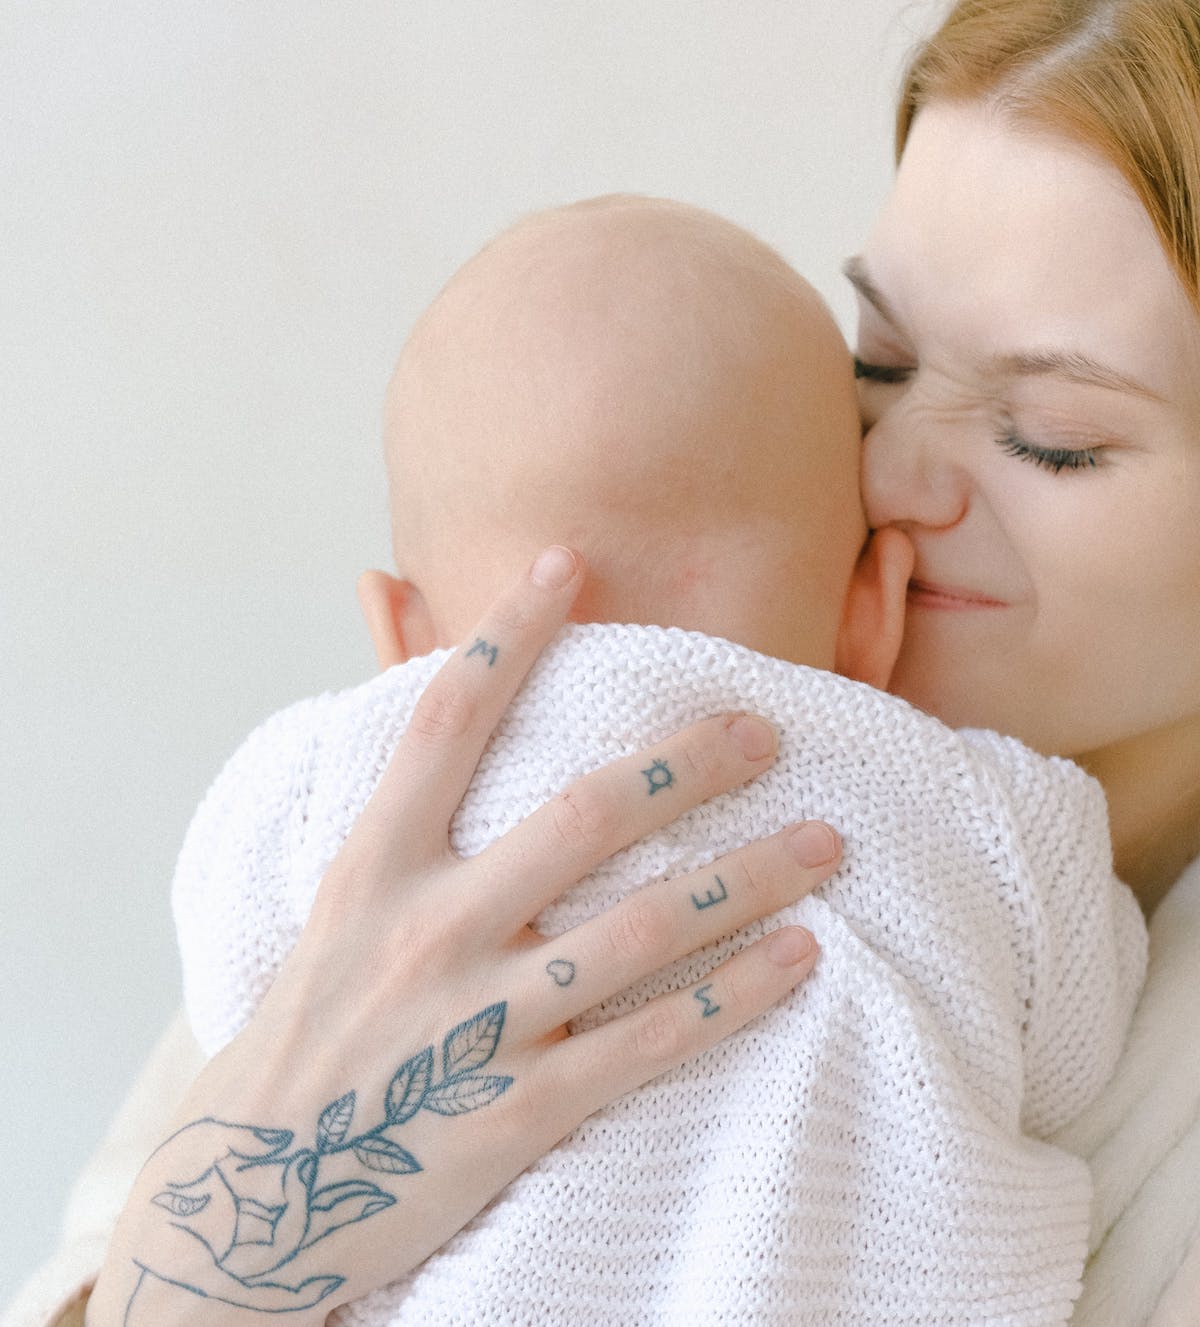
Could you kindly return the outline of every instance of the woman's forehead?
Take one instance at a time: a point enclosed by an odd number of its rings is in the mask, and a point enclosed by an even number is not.
[[[1115,166],[1070,140],[1017,123],[983,103],[942,103],[927,106],[916,119],[892,192],[860,258],[849,265],[852,281],[880,298],[868,301],[890,312],[901,334],[944,341],[968,349],[973,356],[1002,357],[1071,353],[1105,363],[1162,395],[1174,397],[1194,383],[1200,363],[1200,320],[1162,246],[1148,214]]]

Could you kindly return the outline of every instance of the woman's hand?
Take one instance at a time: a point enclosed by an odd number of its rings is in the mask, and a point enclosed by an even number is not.
[[[88,1311],[89,1327],[262,1322],[261,1313],[286,1313],[288,1323],[320,1323],[335,1306],[405,1274],[453,1235],[509,1181],[595,1110],[715,1043],[777,1001],[812,968],[817,947],[806,931],[788,927],[743,950],[694,987],[664,996],[590,1031],[567,1038],[567,1020],[666,964],[800,897],[829,877],[840,858],[836,836],[823,825],[798,826],[732,853],[694,874],[644,887],[610,910],[551,941],[529,927],[539,911],[607,857],[695,805],[761,774],[774,760],[777,738],[768,724],[750,716],[717,716],[583,778],[476,857],[460,860],[449,848],[448,827],[493,728],[539,652],[561,626],[582,580],[579,560],[562,549],[548,551],[492,611],[428,686],[371,800],[321,882],[307,926],[255,1017],[196,1079],[170,1136],[150,1159],[134,1186]]]

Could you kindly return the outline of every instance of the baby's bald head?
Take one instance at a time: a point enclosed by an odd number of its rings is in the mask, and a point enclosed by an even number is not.
[[[581,620],[616,620],[684,626],[732,638],[767,653],[829,667],[849,575],[865,534],[858,494],[858,425],[849,355],[820,298],[778,255],[745,231],[700,209],[658,200],[614,196],[537,214],[501,235],[459,271],[418,321],[388,389],[385,434],[397,568],[422,593],[440,644],[458,641],[493,596],[547,543],[577,547],[588,561],[589,579],[574,615]]]

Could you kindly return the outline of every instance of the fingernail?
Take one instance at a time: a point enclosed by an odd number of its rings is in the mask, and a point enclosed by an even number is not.
[[[768,943],[767,954],[771,961],[781,967],[792,966],[808,958],[813,952],[816,946],[815,938],[807,931],[801,928],[788,928],[777,932]]]
[[[777,748],[777,733],[773,726],[761,718],[742,714],[729,725],[730,737],[746,759],[752,761],[757,761],[774,754]]]
[[[800,825],[790,836],[789,844],[797,861],[804,867],[818,867],[832,862],[838,854],[840,842],[835,832],[823,822],[811,821]]]
[[[532,582],[544,588],[552,589],[563,588],[575,575],[576,561],[574,554],[568,549],[562,546],[551,546],[542,552],[533,563],[529,573]]]

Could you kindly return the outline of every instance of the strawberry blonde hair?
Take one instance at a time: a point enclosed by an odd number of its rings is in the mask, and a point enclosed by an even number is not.
[[[1193,303],[1200,309],[1200,0],[959,0],[936,32],[917,49],[906,71],[896,119],[896,153],[901,156],[914,119],[921,107],[936,99],[988,99],[1021,121],[1070,137],[1097,151],[1119,169],[1144,206]]]

